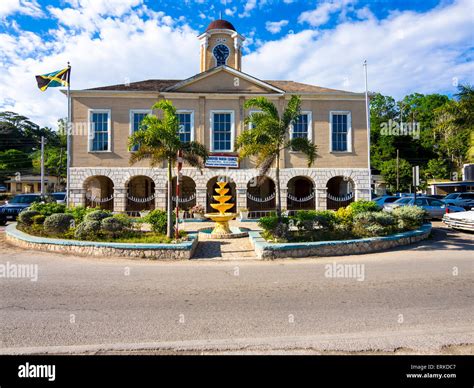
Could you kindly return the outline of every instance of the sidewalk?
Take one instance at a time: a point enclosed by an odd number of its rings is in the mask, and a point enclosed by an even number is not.
[[[246,260],[244,259],[256,260],[257,258],[248,238],[247,236],[242,238],[226,239],[200,239],[197,249],[193,256],[193,260],[198,259],[234,260]],[[180,228],[188,232],[198,232],[198,229],[214,227],[214,222],[210,221],[208,222],[186,222],[180,224]],[[242,222],[235,220],[229,221],[230,227],[240,227],[247,228],[251,230],[260,230],[256,222]]]

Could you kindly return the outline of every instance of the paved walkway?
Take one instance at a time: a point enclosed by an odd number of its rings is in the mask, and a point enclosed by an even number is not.
[[[197,248],[193,256],[193,259],[207,259],[230,260],[234,260],[257,259],[248,237],[242,237],[244,238],[228,239],[222,239],[200,240]]]
[[[193,256],[193,259],[205,259],[228,260],[237,260],[256,259],[256,255],[247,236],[242,238],[230,239],[200,239],[197,249]],[[198,232],[199,229],[213,227],[214,223],[212,222],[187,222],[179,225],[180,227],[188,232]],[[231,220],[230,227],[234,226],[247,228],[251,230],[260,230],[256,222],[240,222],[236,220]]]

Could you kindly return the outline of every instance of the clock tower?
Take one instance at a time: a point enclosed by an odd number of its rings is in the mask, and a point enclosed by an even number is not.
[[[219,19],[210,23],[205,32],[198,36],[201,43],[200,48],[200,72],[206,71],[215,67],[225,65],[241,71],[242,42],[246,39],[242,35],[238,34],[233,25],[225,20]]]

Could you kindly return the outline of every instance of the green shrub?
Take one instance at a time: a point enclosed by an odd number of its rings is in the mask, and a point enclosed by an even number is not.
[[[24,210],[20,212],[18,216],[18,222],[22,224],[27,226],[31,226],[33,223],[33,217],[34,217],[41,214],[37,211],[33,210]]]
[[[54,202],[45,203],[35,202],[30,207],[31,210],[34,210],[47,217],[53,214],[62,213],[66,212],[65,211],[66,207],[64,204],[61,204]]]
[[[421,207],[415,206],[402,206],[395,208],[392,212],[392,214],[396,219],[399,229],[404,230],[411,230],[418,229],[423,223],[425,217],[427,217],[427,213]]]
[[[57,235],[65,233],[71,227],[71,223],[74,219],[72,215],[59,213],[57,214],[53,214],[47,217],[44,222],[44,229],[46,233]]]
[[[89,208],[81,206],[74,206],[76,207],[67,208],[64,213],[71,214],[74,218],[77,224],[83,222],[84,218],[87,214],[97,210],[96,208]]]
[[[77,239],[82,240],[94,240],[99,236],[101,227],[101,221],[84,221],[78,225],[73,236]]]
[[[144,217],[145,221],[151,224],[152,230],[157,233],[166,234],[167,230],[167,212],[163,210],[156,209],[148,213],[146,217]],[[173,223],[175,219],[175,214],[173,213],[172,218],[173,216]]]
[[[336,221],[336,216],[334,211],[328,210],[302,210],[297,212],[293,217],[291,217],[294,222],[296,227],[301,231],[305,231],[308,232],[320,228],[332,229]]]
[[[115,217],[108,217],[101,220],[101,230],[105,232],[108,236],[116,237],[120,235],[125,231],[125,227],[122,221],[119,219]]]
[[[383,212],[363,212],[354,216],[353,232],[356,236],[363,237],[368,237],[385,236],[393,233],[397,231],[396,220],[391,214]]]
[[[32,219],[33,225],[42,225],[44,222],[46,217],[42,214],[38,214],[38,215],[32,217]]]
[[[112,215],[110,211],[102,210],[95,210],[90,212],[89,212],[85,215],[84,220],[85,221],[100,221]]]
[[[125,214],[121,213],[117,214],[115,214],[114,213],[113,218],[117,219],[122,223],[124,228],[132,228],[133,226],[133,222],[129,216]]]
[[[353,212],[351,207],[347,206],[348,207],[342,207],[335,211],[335,216],[336,220],[335,221],[337,225],[352,225],[353,219]]]
[[[266,231],[270,232],[274,230],[278,224],[279,221],[277,216],[264,216],[266,217],[261,217],[258,222],[258,225],[265,231]]]
[[[377,212],[382,210],[380,208],[375,202],[371,201],[363,200],[359,200],[354,202],[353,202],[347,207],[349,207],[351,211],[353,216],[354,216],[360,213],[367,212]]]
[[[258,225],[264,230],[263,234],[265,238],[270,239],[286,240],[288,238],[289,230],[289,226],[290,218],[283,215],[280,219],[275,215],[269,215],[271,216],[261,217],[259,220]]]

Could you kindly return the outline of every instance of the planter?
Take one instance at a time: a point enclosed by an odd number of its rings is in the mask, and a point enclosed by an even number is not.
[[[33,236],[16,229],[16,224],[9,224],[6,229],[6,240],[11,244],[22,248],[85,256],[94,256],[103,257],[110,256],[143,259],[180,260],[192,259],[191,258],[197,246],[198,240],[197,235],[190,235],[190,240],[174,244],[162,243],[124,243],[102,242],[71,240]]]
[[[240,216],[241,220],[247,220],[248,218],[248,216],[249,212],[247,211],[240,211]]]
[[[268,242],[262,237],[258,231],[253,231],[249,232],[250,240],[258,258],[266,259],[289,258],[314,257],[342,256],[358,254],[363,254],[380,251],[396,247],[415,243],[427,238],[431,231],[431,224],[423,224],[418,230],[397,233],[392,235],[381,237],[364,238],[351,240],[287,243],[276,243]]]

